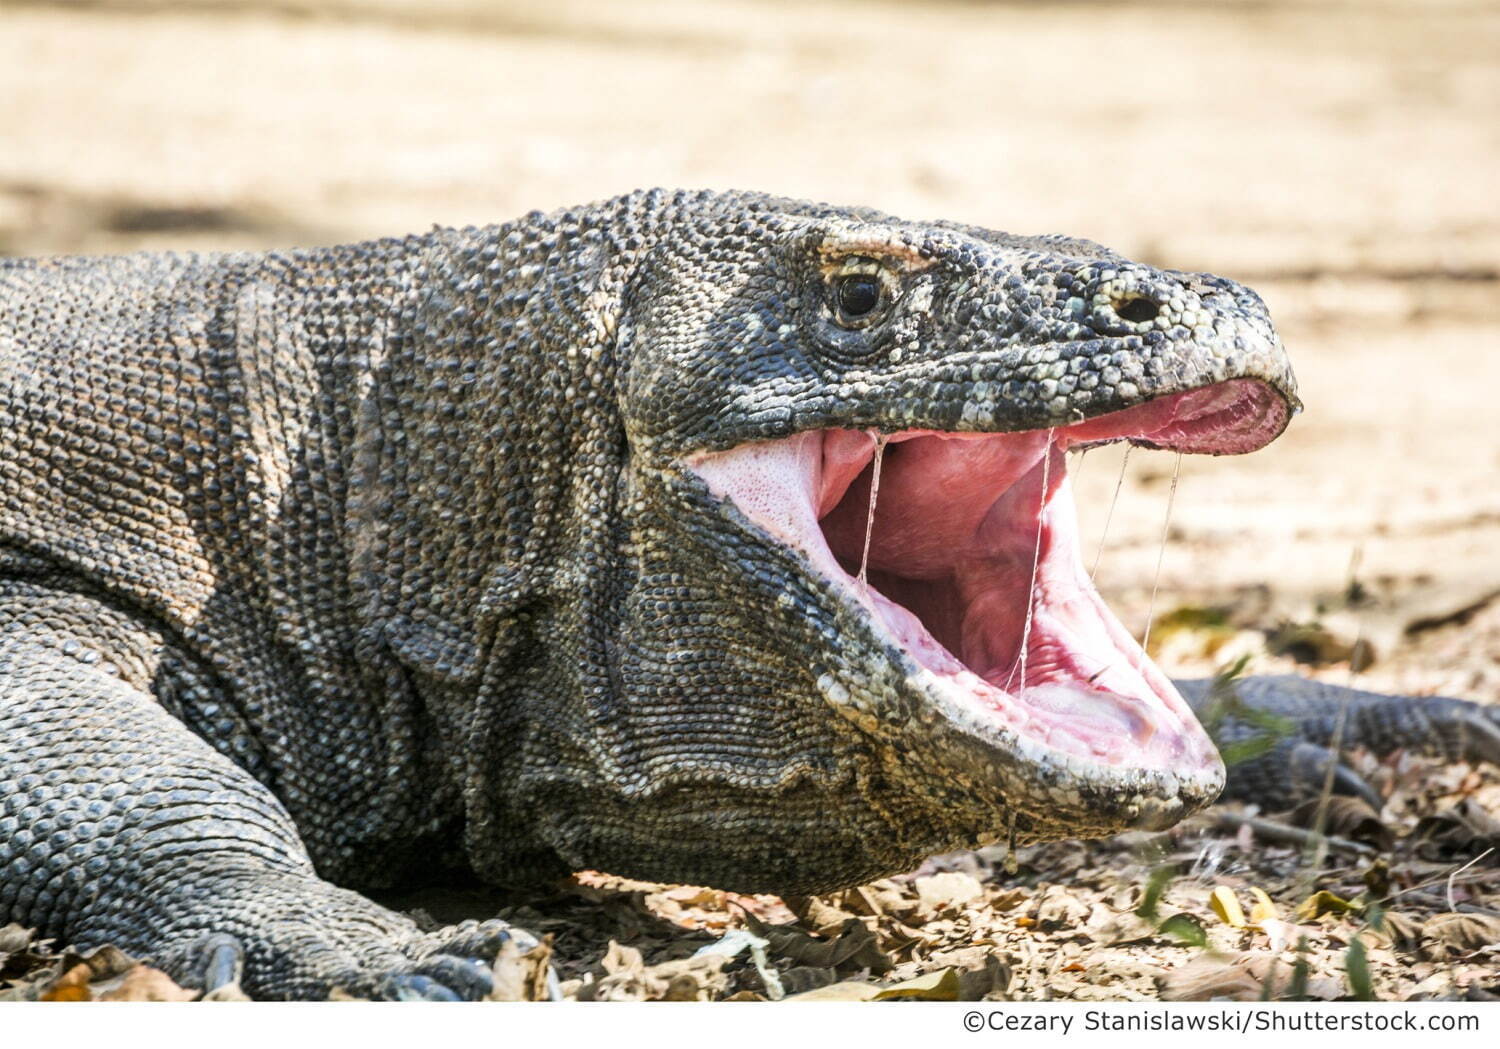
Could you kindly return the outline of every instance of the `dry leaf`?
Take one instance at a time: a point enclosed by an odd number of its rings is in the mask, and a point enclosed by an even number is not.
[[[960,1001],[977,1001],[984,1000],[992,995],[1005,996],[1014,978],[1012,967],[999,957],[991,956],[983,969],[966,971],[960,974]]]
[[[93,985],[90,989],[96,1001],[147,1002],[183,1002],[196,1000],[199,996],[199,991],[185,989],[176,984],[165,972],[138,963],[121,975],[103,983]]]
[[[1276,905],[1265,891],[1257,887],[1250,887],[1250,892],[1255,901],[1252,905],[1250,916],[1251,923],[1259,925],[1265,922],[1279,919],[1279,912]]]
[[[1287,995],[1292,977],[1292,966],[1281,962],[1275,953],[1257,951],[1228,956],[1203,953],[1181,968],[1167,973],[1159,981],[1164,1001],[1202,1001],[1217,999],[1256,1001],[1267,995],[1274,999]],[[1343,989],[1338,980],[1321,978],[1308,981],[1307,996],[1320,1000],[1333,1000],[1343,995]]]
[[[1209,899],[1210,909],[1224,922],[1237,929],[1245,928],[1247,923],[1239,903],[1232,890],[1225,886],[1218,886],[1211,893]]]
[[[1382,928],[1389,936],[1395,946],[1408,950],[1415,948],[1420,942],[1422,934],[1422,927],[1420,922],[1402,913],[1393,911],[1385,911],[1382,915]]]
[[[874,999],[879,990],[877,986],[867,983],[850,981],[828,985],[788,997],[785,1001],[812,1002],[834,1001],[849,1002],[869,1001]]]
[[[832,984],[792,996],[785,1000],[806,1002],[827,1001],[878,1001],[895,1000],[960,1001],[961,985],[956,970],[949,968],[884,987],[866,982],[848,981]]]
[[[854,914],[837,906],[831,905],[822,898],[814,896],[808,897],[788,897],[786,901],[788,906],[797,917],[802,925],[821,936],[834,936]]]
[[[1240,1001],[1259,1000],[1262,990],[1261,983],[1242,968],[1205,953],[1195,958],[1183,967],[1167,972],[1159,981],[1163,1001],[1205,1001],[1213,999],[1224,999]]]
[[[1268,946],[1273,953],[1277,953],[1294,944],[1304,937],[1311,940],[1324,934],[1317,928],[1299,925],[1276,918],[1265,918],[1256,924],[1268,939]]]
[[[1500,917],[1468,913],[1442,913],[1429,918],[1421,927],[1424,936],[1457,952],[1471,952],[1482,948],[1500,945]]]
[[[1326,799],[1326,813],[1322,825],[1323,832],[1328,835],[1368,844],[1383,852],[1390,850],[1394,840],[1394,834],[1369,804],[1360,798],[1336,794],[1324,799],[1311,799],[1299,806],[1290,814],[1288,821],[1296,826],[1311,829],[1318,827],[1318,814]]]
[[[606,976],[578,988],[579,1001],[709,1001],[727,991],[728,979],[722,970],[732,959],[726,954],[703,954],[646,966],[638,949],[612,941],[601,964]]]
[[[1327,890],[1320,890],[1302,902],[1296,910],[1295,915],[1299,920],[1310,921],[1329,913],[1342,914],[1357,910],[1357,906]]]
[[[231,982],[206,993],[202,997],[201,1002],[247,1002],[252,1000],[243,990],[238,982]]]
[[[950,967],[929,973],[880,989],[873,999],[878,1001],[904,999],[928,1001],[960,1001],[961,987],[958,972]]]
[[[13,923],[0,927],[0,966],[3,966],[8,956],[25,950],[30,943],[34,931]]]
[[[1133,911],[1115,912],[1098,904],[1091,914],[1090,920],[1083,930],[1093,943],[1105,946],[1115,946],[1140,942],[1156,938],[1156,923],[1146,920]]]
[[[46,988],[39,994],[39,1000],[47,1002],[67,1002],[90,1001],[92,996],[89,990],[89,984],[92,974],[87,964],[81,962],[67,968]]]
[[[488,997],[489,1001],[506,1002],[527,1001],[528,974],[521,952],[513,940],[507,939],[501,946],[492,965],[493,988]]]
[[[874,934],[860,918],[848,918],[833,939],[824,939],[813,936],[796,925],[768,925],[747,914],[747,921],[753,933],[769,941],[768,953],[773,957],[786,958],[797,964],[823,968],[867,969],[874,973],[888,972],[894,965],[890,957],[880,949]]]
[[[1043,929],[1077,928],[1085,923],[1092,909],[1089,903],[1073,891],[1060,885],[1050,885],[1039,899],[1035,916],[1036,921]]]
[[[914,884],[924,910],[930,913],[939,913],[960,908],[983,894],[983,888],[980,882],[971,875],[962,872],[950,871],[916,879]]]
[[[1456,805],[1440,813],[1421,818],[1412,834],[1420,843],[1418,854],[1430,860],[1469,860],[1489,849],[1495,849],[1486,859],[1489,864],[1500,864],[1500,819],[1488,812],[1472,798],[1465,798]]]

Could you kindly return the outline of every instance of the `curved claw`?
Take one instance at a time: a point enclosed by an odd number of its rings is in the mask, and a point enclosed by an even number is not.
[[[389,995],[409,999],[430,997],[432,990],[426,983],[419,983],[420,993],[405,976],[422,976],[453,993],[461,1000],[478,1001],[490,998],[495,992],[494,963],[508,945],[523,956],[540,947],[540,941],[528,931],[514,927],[499,918],[480,922],[469,920],[429,937],[411,965],[401,970],[402,984],[389,986]],[[562,1000],[560,979],[550,963],[546,968],[545,993],[547,1000]]]
[[[405,972],[388,976],[379,987],[378,994],[382,999],[394,1001],[441,1001],[456,1002],[464,1000],[455,991],[429,976],[416,972]]]
[[[432,956],[416,964],[411,970],[413,974],[430,978],[453,993],[457,1000],[472,1001],[482,1001],[494,991],[494,981],[488,965],[477,959],[444,954]]]
[[[245,948],[237,937],[224,933],[214,933],[203,936],[188,948],[183,980],[186,985],[200,988],[207,994],[230,985],[238,985],[242,978],[245,961]]]

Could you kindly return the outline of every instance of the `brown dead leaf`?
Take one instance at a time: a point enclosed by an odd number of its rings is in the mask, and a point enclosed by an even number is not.
[[[879,990],[876,985],[857,981],[846,981],[829,985],[787,997],[784,1001],[811,1002],[859,1002],[873,1000]]]
[[[67,968],[38,995],[39,1001],[52,1002],[72,1002],[93,1000],[88,986],[92,975],[87,963],[80,962]]]
[[[1490,864],[1500,864],[1500,819],[1481,806],[1472,798],[1465,798],[1456,805],[1440,813],[1423,817],[1413,831],[1413,837],[1419,841],[1418,853],[1426,859],[1438,861],[1451,860],[1467,861],[1489,849],[1496,850],[1485,858]]]
[[[795,920],[795,915],[780,897],[767,894],[755,895],[725,892],[725,907],[741,912],[753,914],[764,922],[773,923],[788,923]]]
[[[923,912],[933,915],[957,911],[966,904],[982,896],[984,890],[980,882],[970,874],[956,871],[948,871],[917,879],[914,883]]]
[[[230,982],[204,994],[201,1000],[205,1002],[245,1002],[252,1001],[237,982]]]
[[[1272,952],[1254,951],[1231,956],[1203,953],[1181,968],[1166,973],[1159,980],[1163,1001],[1205,1001],[1215,999],[1242,1001],[1261,1000],[1268,990],[1270,998],[1277,999],[1288,993],[1293,969]],[[1342,985],[1335,979],[1319,978],[1308,981],[1307,996],[1319,1000],[1335,1000],[1343,995]]]
[[[1457,998],[1459,993],[1454,972],[1448,968],[1434,972],[1420,981],[1408,991],[1404,1000],[1411,1001],[1452,1000]]]
[[[1267,936],[1269,949],[1275,953],[1295,944],[1304,937],[1312,940],[1323,934],[1320,929],[1299,925],[1276,918],[1262,918],[1255,926]]]
[[[895,1000],[960,1001],[961,985],[957,972],[951,968],[885,986],[859,981],[846,981],[832,984],[790,996],[787,1000],[805,1002],[834,1001],[884,1001]]]
[[[891,917],[877,923],[875,931],[879,948],[893,959],[909,960],[914,953],[930,950],[943,942],[942,937],[929,935],[925,928],[919,929],[906,925]]]
[[[959,975],[960,986],[959,1001],[980,1001],[992,994],[1005,994],[1014,976],[1009,960],[993,953],[987,953],[981,966],[975,967],[962,966]]]
[[[547,996],[547,980],[552,951],[552,938],[549,933],[536,947],[523,954],[512,940],[507,940],[501,947],[492,965],[493,988],[487,1000],[508,1002],[545,1000]],[[611,959],[611,963],[626,969],[631,969],[630,959],[622,951]],[[641,956],[636,951],[636,961]]]
[[[961,987],[960,979],[956,970],[948,968],[880,988],[874,997],[876,1001],[897,1000],[944,1001],[960,1001]]]
[[[1117,911],[1102,904],[1096,904],[1083,930],[1092,943],[1107,946],[1114,946],[1142,942],[1156,937],[1156,923],[1143,918],[1133,911]]]
[[[874,973],[888,972],[895,963],[879,947],[875,935],[861,919],[851,917],[841,926],[837,935],[830,939],[815,937],[796,925],[767,925],[747,915],[751,931],[769,941],[768,954],[773,957],[786,958],[798,964],[822,968],[867,969]]]
[[[23,927],[17,924],[11,923],[0,928],[0,966],[3,966],[8,956],[25,950],[31,942],[34,930]]]
[[[709,1001],[721,996],[728,986],[728,978],[722,970],[732,959],[726,954],[703,954],[646,966],[638,949],[612,941],[600,964],[606,973],[603,977],[579,988],[578,1001]]]
[[[113,946],[104,946],[91,952],[82,959],[88,965],[92,975],[92,980],[97,983],[123,975],[137,966],[136,960],[124,952]]]
[[[878,892],[871,886],[861,886],[846,890],[837,897],[837,905],[842,909],[852,914],[871,917],[880,916],[886,912]]]
[[[1067,928],[1077,928],[1083,925],[1092,911],[1092,906],[1083,896],[1064,886],[1054,884],[1049,886],[1040,897],[1035,914],[1035,920],[1043,929],[1052,930]]]
[[[1310,921],[1329,913],[1338,914],[1348,913],[1358,909],[1356,905],[1328,890],[1320,890],[1302,902],[1296,910],[1295,915],[1299,920]]]
[[[799,920],[801,924],[821,936],[834,936],[854,914],[828,902],[824,898],[815,896],[788,897],[785,902]]]
[[[1367,802],[1360,798],[1336,794],[1325,799],[1319,798],[1311,799],[1296,808],[1287,819],[1295,826],[1311,829],[1318,827],[1318,815],[1326,799],[1326,815],[1322,824],[1322,832],[1330,836],[1368,844],[1383,852],[1389,851],[1394,842],[1394,834]]]
[[[201,992],[180,987],[165,972],[142,964],[136,964],[122,974],[91,986],[90,990],[96,1001],[140,1002],[183,1002],[196,1000]]]
[[[1436,915],[1428,919],[1422,926],[1422,932],[1425,937],[1456,952],[1466,953],[1488,947],[1500,945],[1500,917],[1479,914],[1450,912]]]
[[[795,966],[782,971],[779,978],[784,992],[788,997],[802,995],[807,992],[829,986],[839,982],[839,975],[834,969],[805,966]]]
[[[1381,916],[1381,928],[1390,938],[1394,946],[1404,950],[1412,950],[1419,944],[1422,936],[1422,926],[1419,921],[1403,913],[1392,911],[1385,911]]]

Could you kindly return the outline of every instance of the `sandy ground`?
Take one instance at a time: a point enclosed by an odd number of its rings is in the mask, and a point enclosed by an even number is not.
[[[1183,460],[1164,552],[1160,547],[1174,457],[1138,451],[1130,458],[1097,579],[1130,624],[1144,628],[1161,558],[1153,643],[1170,671],[1205,672],[1243,651],[1256,671],[1291,667],[1286,641],[1312,672],[1346,680],[1356,640],[1374,657],[1356,678],[1374,687],[1500,698],[1500,334],[1500,4],[1454,0],[1064,3],[894,3],[648,0],[632,4],[459,0],[199,0],[0,3],[0,253],[275,247],[407,232],[439,223],[487,222],[648,185],[746,187],[1009,229],[1086,235],[1151,263],[1221,272],[1257,286],[1270,304],[1298,370],[1306,411],[1274,446],[1248,458]],[[1097,543],[1122,466],[1119,451],[1097,451],[1074,465],[1088,551]],[[1211,630],[1174,630],[1186,609],[1223,620]]]

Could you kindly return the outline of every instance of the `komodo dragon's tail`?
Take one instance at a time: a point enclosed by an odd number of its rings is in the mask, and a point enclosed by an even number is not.
[[[1225,754],[1228,776],[1222,800],[1252,801],[1267,809],[1285,808],[1321,791],[1332,762],[1335,792],[1361,796],[1378,809],[1384,803],[1377,792],[1341,760],[1339,751],[1362,747],[1382,756],[1402,749],[1451,760],[1486,761],[1500,765],[1500,708],[1443,696],[1406,697],[1374,693],[1288,675],[1244,678],[1225,682],[1207,678],[1176,683]],[[1341,710],[1344,722],[1341,734],[1338,728]]]

